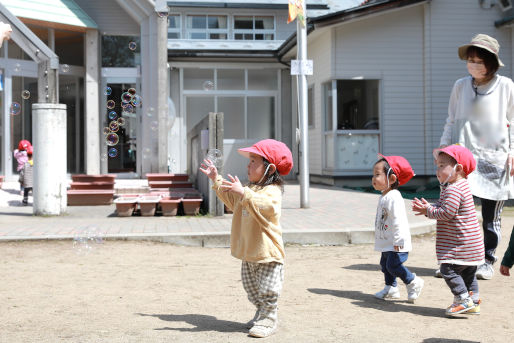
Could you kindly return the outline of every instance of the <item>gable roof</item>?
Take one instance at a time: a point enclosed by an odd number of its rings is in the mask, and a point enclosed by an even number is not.
[[[12,13],[23,21],[27,21],[33,23],[38,22],[59,24],[57,26],[66,29],[83,31],[87,28],[98,28],[96,23],[72,0],[0,0],[1,3]]]

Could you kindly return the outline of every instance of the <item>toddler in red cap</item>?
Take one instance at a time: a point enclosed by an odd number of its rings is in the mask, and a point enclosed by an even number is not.
[[[375,224],[375,250],[381,252],[380,264],[385,280],[385,288],[375,294],[375,298],[384,299],[400,299],[400,293],[396,280],[397,276],[405,283],[408,295],[408,301],[412,303],[418,298],[425,282],[414,273],[410,272],[404,265],[412,248],[410,230],[403,198],[397,188],[406,183],[413,177],[414,173],[408,161],[400,156],[388,156],[380,155],[380,159],[374,164],[372,183],[373,187],[382,193],[378,202]]]
[[[243,186],[237,176],[228,175],[229,180],[223,179],[212,162],[206,158],[199,169],[214,182],[213,188],[216,192],[218,197],[233,211],[233,216],[231,232],[231,254],[242,261],[241,276],[243,285],[249,299],[257,308],[254,318],[248,323],[249,335],[256,337],[266,337],[274,333],[277,329],[277,318],[278,298],[282,289],[284,273],[284,258],[285,254],[280,223],[283,182],[282,176],[286,175],[291,171],[293,164],[291,151],[284,143],[271,139],[267,139],[258,142],[252,146],[237,150],[241,154],[249,158],[248,169],[249,185]]]
[[[25,165],[29,160],[27,150],[32,147],[31,143],[27,140],[20,140],[18,144],[18,148],[14,150],[13,154],[17,161],[17,171],[21,173]],[[22,180],[19,180],[20,186],[20,191],[23,196],[24,189]]]
[[[434,150],[437,168],[436,174],[441,186],[440,197],[439,201],[431,205],[424,199],[413,199],[412,208],[418,214],[437,220],[436,247],[436,253],[442,276],[446,282],[454,296],[454,301],[446,310],[446,314],[451,316],[462,313],[473,314],[480,314],[480,307],[479,290],[476,276],[477,266],[483,264],[485,259],[484,243],[467,177],[475,168],[476,164],[472,153],[465,147],[458,145],[451,145],[443,148]]]

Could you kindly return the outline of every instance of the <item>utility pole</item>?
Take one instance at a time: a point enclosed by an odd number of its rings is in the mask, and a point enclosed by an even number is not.
[[[306,74],[312,74],[312,64],[307,61],[307,42],[306,25],[307,21],[306,12],[306,1],[304,0],[302,2],[304,20],[297,19],[297,56],[299,68],[299,72],[297,76],[298,84],[298,106],[300,133],[300,144],[299,148],[300,160],[300,204],[301,208],[309,208],[309,162],[308,139],[308,108],[307,81]]]

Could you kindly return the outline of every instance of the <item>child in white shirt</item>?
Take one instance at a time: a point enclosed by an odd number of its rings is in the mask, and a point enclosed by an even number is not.
[[[408,252],[412,249],[410,231],[406,213],[404,201],[401,194],[396,188],[406,183],[415,175],[408,161],[400,156],[386,156],[380,155],[380,159],[374,164],[372,183],[375,189],[382,192],[377,208],[375,227],[375,250],[381,252],[381,258],[380,263],[385,280],[385,285],[384,289],[376,293],[375,297],[382,299],[400,299],[400,294],[396,280],[397,276],[406,284],[409,302],[413,303],[418,297],[425,282],[406,268],[403,264],[408,259]]]

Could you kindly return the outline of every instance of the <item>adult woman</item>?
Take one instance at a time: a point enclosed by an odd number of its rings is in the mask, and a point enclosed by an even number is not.
[[[499,57],[499,45],[496,39],[484,34],[478,34],[467,44],[459,47],[458,52],[460,59],[465,60],[470,75],[455,81],[449,103],[449,115],[440,142],[441,146],[458,143],[468,148],[473,154],[477,163],[476,171],[468,176],[472,194],[481,201],[486,258],[486,263],[478,268],[477,277],[483,279],[491,279],[494,273],[493,264],[497,259],[495,252],[501,237],[501,214],[505,200],[514,198],[514,184],[512,176],[514,175],[514,131],[511,127],[514,119],[514,85],[511,79],[497,74],[499,67],[504,66]]]

